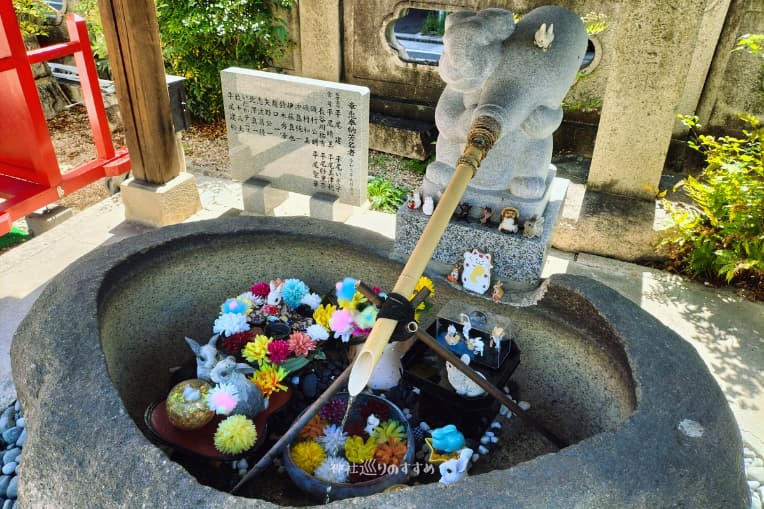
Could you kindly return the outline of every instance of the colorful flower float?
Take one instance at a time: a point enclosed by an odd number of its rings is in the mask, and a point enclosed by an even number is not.
[[[300,432],[294,442],[283,453],[283,463],[289,476],[300,489],[319,500],[325,500],[328,494],[332,500],[368,495],[382,491],[394,485],[405,482],[414,463],[415,444],[414,437],[405,414],[394,403],[373,394],[362,393],[354,400],[343,428],[343,422],[348,394],[338,394],[323,407]],[[387,419],[374,421],[372,412],[380,411]],[[368,434],[366,426],[368,421],[379,422]]]

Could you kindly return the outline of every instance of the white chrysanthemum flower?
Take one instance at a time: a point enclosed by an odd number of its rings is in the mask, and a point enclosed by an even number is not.
[[[220,415],[228,415],[235,409],[239,402],[238,391],[234,385],[229,383],[224,383],[216,386],[210,390],[207,396],[207,404],[210,410]]]
[[[331,424],[323,428],[324,435],[316,439],[323,447],[329,455],[337,455],[341,449],[343,449],[348,436],[342,429],[342,427],[334,424]]]
[[[301,300],[301,304],[305,304],[311,307],[312,311],[313,310],[317,309],[320,304],[322,299],[318,294],[314,293],[309,293],[303,296]]]
[[[258,298],[250,291],[240,294],[237,298],[243,300],[244,300],[249,302],[251,306],[253,306]]]
[[[329,339],[329,332],[322,326],[318,324],[314,324],[309,326],[306,330],[306,332],[310,338],[314,341],[323,341]]]
[[[344,458],[336,456],[328,456],[315,471],[313,475],[322,480],[331,483],[342,483],[347,482],[349,476],[350,466],[349,462]]]
[[[247,322],[247,317],[241,314],[233,313],[224,313],[215,320],[213,328],[213,332],[219,334],[221,333],[228,337],[234,334],[250,330],[250,326]]]

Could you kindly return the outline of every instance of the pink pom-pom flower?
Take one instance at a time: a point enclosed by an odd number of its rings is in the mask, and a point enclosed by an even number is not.
[[[220,415],[229,415],[239,403],[238,392],[232,384],[220,384],[210,390],[207,397],[207,403],[210,410]]]
[[[251,292],[255,295],[263,298],[267,297],[270,291],[270,287],[269,284],[263,281],[261,281],[254,284],[251,288]]]
[[[329,321],[330,329],[335,332],[334,336],[342,339],[343,343],[349,341],[351,335],[355,325],[353,321],[353,316],[351,311],[347,310],[337,310],[332,315]]]

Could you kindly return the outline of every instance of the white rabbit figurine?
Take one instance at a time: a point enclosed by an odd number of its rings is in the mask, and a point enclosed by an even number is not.
[[[274,306],[280,306],[282,301],[282,297],[283,281],[280,279],[276,279],[269,282],[270,291],[267,297],[267,304]]]
[[[425,196],[424,198],[424,202],[422,207],[422,211],[425,215],[429,216],[433,214],[434,210],[434,204],[432,196]]]
[[[185,340],[196,356],[197,368],[197,378],[210,381],[210,372],[221,357],[218,353],[216,346],[216,342],[219,336],[215,334],[206,345],[201,345],[191,338],[185,336]]]
[[[468,345],[468,349],[472,350],[476,355],[483,356],[484,350],[484,341],[478,337],[470,338]]]
[[[374,429],[379,426],[380,422],[379,418],[375,414],[370,414],[367,419],[367,424],[364,430],[368,435],[371,435]]]
[[[446,366],[449,383],[452,385],[456,393],[463,396],[472,397],[478,396],[486,393],[483,389],[449,362],[446,362]],[[460,359],[464,364],[469,365],[470,361],[470,356],[467,354],[463,354]],[[481,377],[486,378],[482,373],[477,372]]]
[[[465,478],[468,474],[467,470],[474,451],[469,448],[462,448],[458,459],[450,459],[439,465],[439,469],[441,476],[440,483],[445,484],[452,484]]]

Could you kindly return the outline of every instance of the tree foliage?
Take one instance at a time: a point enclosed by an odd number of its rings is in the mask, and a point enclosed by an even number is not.
[[[188,106],[193,115],[209,122],[223,116],[220,70],[233,65],[261,69],[270,65],[284,54],[287,47],[288,37],[286,22],[275,13],[274,6],[290,8],[294,0],[227,0],[211,1],[179,0],[165,1],[159,0],[157,4],[159,25],[164,59],[168,72],[185,77],[187,81]]]

